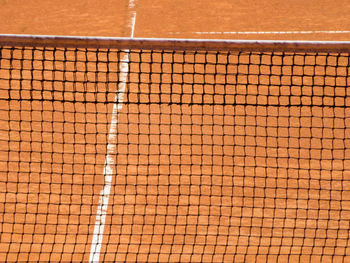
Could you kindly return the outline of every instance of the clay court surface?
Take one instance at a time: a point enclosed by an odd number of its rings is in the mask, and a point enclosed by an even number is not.
[[[113,142],[117,149],[114,155],[114,173],[100,257],[101,261],[198,262],[321,262],[347,262],[342,255],[349,254],[350,201],[348,195],[350,158],[350,112],[345,95],[350,95],[343,86],[348,82],[347,56],[319,58],[320,63],[340,66],[337,77],[326,79],[326,88],[321,91],[310,85],[318,79],[303,78],[304,89],[293,87],[291,80],[261,78],[264,68],[229,68],[205,65],[204,61],[224,65],[239,58],[225,54],[218,56],[204,53],[181,55],[132,51],[130,55],[129,82],[118,117],[117,134]],[[115,94],[118,89],[118,68],[126,51],[111,52],[46,50],[14,50],[1,48],[2,58],[17,58],[12,61],[1,59],[0,70],[0,98],[13,98],[0,106],[1,146],[0,158],[1,166],[0,193],[0,219],[1,225],[0,260],[13,261],[88,261],[101,190],[104,186],[104,169]],[[136,1],[130,10],[128,1],[39,1],[14,1],[0,0],[0,33],[95,36],[130,36],[130,12],[137,12],[134,37],[331,40],[350,40],[350,33],[334,33],[350,30],[350,5],[340,1],[222,1]],[[324,102],[334,107],[329,111],[319,107],[287,107],[263,106],[266,101],[286,103],[292,93],[291,99],[318,104],[329,96],[341,98]],[[250,83],[259,82],[262,89],[247,84],[245,79],[225,80],[236,86],[235,94],[224,88],[220,75],[229,71],[252,73]],[[260,56],[240,57],[242,63],[261,63]],[[233,98],[251,106],[232,106],[222,103]],[[196,68],[183,66],[185,61],[198,63]],[[38,60],[45,58],[46,62],[30,62],[33,53]],[[313,73],[321,76],[325,70],[322,66]],[[284,57],[283,63],[292,65],[292,58]],[[238,32],[281,32],[248,34]],[[278,63],[283,59],[277,55],[273,60]],[[78,63],[62,61],[78,59]],[[274,70],[284,71],[281,65]],[[315,68],[303,67],[306,72]]]

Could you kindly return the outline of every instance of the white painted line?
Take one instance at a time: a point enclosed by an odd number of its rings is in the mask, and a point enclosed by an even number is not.
[[[123,107],[124,95],[125,93],[129,70],[129,64],[130,60],[129,55],[130,50],[122,50],[126,53],[122,57],[119,66],[119,83],[115,98],[112,111],[111,122],[107,142],[107,152],[105,161],[103,174],[104,178],[104,186],[100,193],[99,204],[97,209],[95,223],[90,252],[89,262],[99,262],[102,244],[106,217],[108,209],[109,198],[112,184],[113,177],[116,173],[115,167],[116,165],[114,158],[116,151],[116,142],[118,119],[118,113]],[[136,11],[130,12],[129,27],[131,27],[131,33],[130,37],[133,38],[134,36],[136,20]],[[133,10],[135,6],[134,0],[129,0],[129,11]]]
[[[306,30],[302,31],[208,31],[198,32],[200,31],[194,32],[170,32],[170,34],[183,34],[188,33],[200,35],[207,35],[211,34],[216,35],[252,35],[269,34],[273,35],[274,34],[349,34],[350,30],[328,30],[330,31],[318,30],[313,31],[311,30]]]
[[[131,22],[131,38],[134,38],[135,27],[136,21],[136,11],[132,13]]]
[[[103,174],[104,176],[104,187],[100,193],[99,205],[97,209],[94,230],[91,247],[90,253],[90,257],[89,262],[99,262],[100,253],[102,244],[106,216],[108,208],[109,199],[112,181],[113,177],[112,177],[115,173],[115,162],[113,158],[113,154],[116,153],[116,138],[118,118],[118,113],[122,107],[123,102],[127,76],[128,68],[128,61],[120,63],[120,84],[117,92],[115,98],[115,102],[113,106],[110,128],[108,138],[107,151]]]
[[[129,0],[129,3],[128,7],[129,11],[134,9],[135,7],[135,0]]]

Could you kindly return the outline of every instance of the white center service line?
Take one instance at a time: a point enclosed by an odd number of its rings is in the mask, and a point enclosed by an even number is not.
[[[116,142],[118,119],[118,113],[123,107],[124,95],[125,93],[129,70],[129,50],[123,50],[124,54],[121,58],[119,65],[119,82],[114,101],[109,132],[107,142],[107,150],[103,173],[104,179],[104,186],[100,193],[99,204],[97,208],[95,223],[90,252],[89,262],[99,262],[101,249],[103,240],[104,229],[108,206],[113,177],[116,173],[115,167],[116,166],[114,157],[116,153]],[[135,6],[134,0],[129,0],[129,17],[128,26],[131,30],[130,38],[134,38],[136,19],[136,11],[134,10]]]
[[[131,24],[132,24],[131,31],[131,36],[129,37],[134,38],[134,34],[136,21],[136,11],[134,11],[133,13],[132,11]]]

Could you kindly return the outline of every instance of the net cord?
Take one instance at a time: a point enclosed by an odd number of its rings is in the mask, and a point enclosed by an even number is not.
[[[126,49],[176,50],[207,51],[238,51],[261,52],[306,52],[321,53],[325,52],[336,53],[350,53],[350,41],[287,41],[265,40],[225,40],[181,39],[153,38],[130,38],[108,37],[91,37],[42,35],[28,35],[0,34],[0,46],[22,46],[45,47],[88,48],[103,48]]]

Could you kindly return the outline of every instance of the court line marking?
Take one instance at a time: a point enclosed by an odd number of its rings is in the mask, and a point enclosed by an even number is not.
[[[123,107],[124,97],[129,70],[129,63],[130,61],[129,56],[130,50],[122,50],[126,53],[122,57],[119,66],[119,83],[114,102],[112,111],[111,122],[107,140],[107,150],[103,173],[104,179],[104,186],[100,193],[99,204],[97,209],[93,235],[91,244],[89,262],[99,262],[104,232],[105,222],[108,209],[109,199],[113,177],[116,173],[115,168],[116,163],[113,157],[116,153],[116,143],[118,119],[119,112]],[[131,32],[130,37],[133,38],[135,33],[136,15],[134,0],[130,0],[128,6],[129,12],[128,27],[131,28]]]
[[[135,10],[132,14],[131,21],[132,25],[131,30],[131,36],[129,37],[134,38],[135,27],[136,21],[136,12]]]
[[[235,35],[233,34],[240,35],[238,34],[245,35],[252,35],[257,34],[255,35],[266,34],[346,34],[350,33],[350,30],[327,30],[329,31],[323,30],[302,30],[300,31],[207,31],[187,32],[168,32],[171,34],[184,34],[188,33],[200,35],[206,34],[229,35]]]

